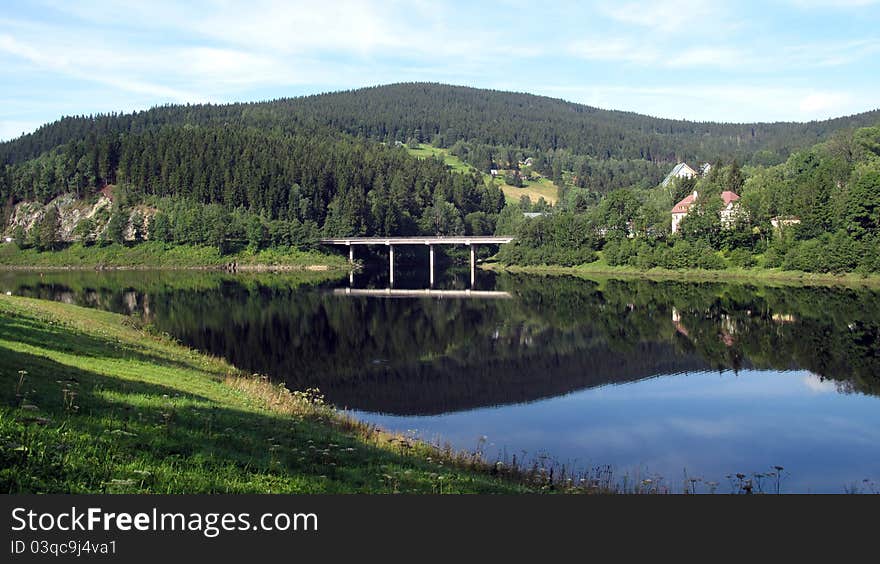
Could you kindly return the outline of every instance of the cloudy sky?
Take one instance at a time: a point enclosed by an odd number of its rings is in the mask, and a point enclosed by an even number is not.
[[[134,110],[169,103],[260,100],[403,81],[430,81],[542,94],[601,107],[675,118],[722,121],[806,121],[880,108],[880,0],[765,0],[754,2],[687,0],[560,2],[445,2],[438,0],[360,1],[203,0],[190,2],[85,0],[76,2],[4,0],[0,20],[0,139],[10,139],[64,115]]]

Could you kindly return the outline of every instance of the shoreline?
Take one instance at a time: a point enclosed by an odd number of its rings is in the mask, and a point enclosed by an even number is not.
[[[571,267],[546,265],[536,266],[524,266],[512,265],[496,262],[487,262],[479,266],[483,269],[490,271],[542,275],[571,275],[586,278],[593,276],[598,278],[635,279],[661,281],[722,282],[726,281],[744,283],[778,283],[787,285],[867,287],[876,288],[880,287],[880,274],[865,275],[850,273],[840,275],[764,269],[739,269],[705,270],[696,269],[674,270],[655,268],[648,270],[641,270],[631,267],[615,267],[607,265],[590,266],[594,263]]]
[[[21,444],[29,456],[9,458],[15,462],[0,483],[11,493],[233,493],[538,493],[543,491],[593,493],[605,491],[556,481],[536,469],[504,466],[484,459],[481,454],[435,445],[404,434],[387,431],[327,404],[318,390],[291,391],[263,376],[248,374],[220,359],[187,347],[131,317],[58,302],[0,295],[0,372],[9,374],[13,385],[0,390],[0,435],[7,444]],[[66,452],[64,465],[40,462]],[[178,460],[167,460],[168,451],[191,453]]]
[[[231,269],[224,265],[204,265],[200,266],[172,265],[20,265],[0,264],[0,271],[27,271],[31,272],[40,271],[94,271],[98,272],[111,271],[201,271],[234,273],[239,271],[244,272],[302,272],[306,271],[317,272],[346,272],[350,269],[328,264],[295,265],[249,264],[241,264]]]
[[[246,249],[222,255],[215,247],[192,245],[170,245],[163,243],[147,241],[133,246],[115,244],[85,246],[77,242],[60,250],[40,252],[32,248],[20,249],[13,244],[0,245],[0,271],[144,271],[148,270],[189,271],[253,272],[349,271],[351,267],[343,257],[314,251],[303,251],[296,248],[270,248],[258,250]]]

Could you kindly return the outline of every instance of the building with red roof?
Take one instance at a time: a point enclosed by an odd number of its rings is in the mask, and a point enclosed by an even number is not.
[[[730,227],[734,222],[739,212],[739,206],[738,201],[741,197],[732,191],[722,191],[721,196],[723,206],[720,211],[720,220],[722,227]],[[696,190],[674,205],[671,211],[672,219],[672,234],[677,233],[681,223],[697,200],[699,195]]]

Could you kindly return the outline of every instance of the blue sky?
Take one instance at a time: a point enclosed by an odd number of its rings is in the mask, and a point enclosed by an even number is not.
[[[880,108],[880,0],[764,0],[760,2],[727,2],[688,0],[562,2],[320,1],[163,1],[116,2],[103,0],[73,2],[4,0],[0,20],[0,139],[10,139],[64,115],[136,110],[167,103],[251,101],[403,81],[431,81],[542,94],[605,108],[626,110],[666,117],[720,121],[806,121]]]

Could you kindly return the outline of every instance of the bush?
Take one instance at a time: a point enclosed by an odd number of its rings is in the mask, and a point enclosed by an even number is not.
[[[729,262],[730,266],[738,268],[750,268],[756,265],[756,261],[755,258],[748,250],[740,248],[741,249],[736,249],[730,252],[727,258]]]
[[[621,266],[630,264],[630,260],[634,257],[636,250],[629,239],[616,239],[607,242],[603,248],[603,253],[605,258],[609,265],[616,266]]]
[[[499,253],[499,259],[509,264],[530,265],[546,264],[551,265],[571,266],[595,261],[597,257],[594,251],[595,242],[591,235],[592,227],[585,216],[567,213],[562,213],[528,219],[516,224],[516,240],[511,244],[503,246]]]
[[[841,230],[832,235],[824,234],[819,238],[796,242],[786,254],[782,262],[782,268],[786,270],[799,270],[807,272],[828,273],[840,273],[852,271],[863,264],[868,268],[872,268],[877,251],[852,239],[846,232]]]

